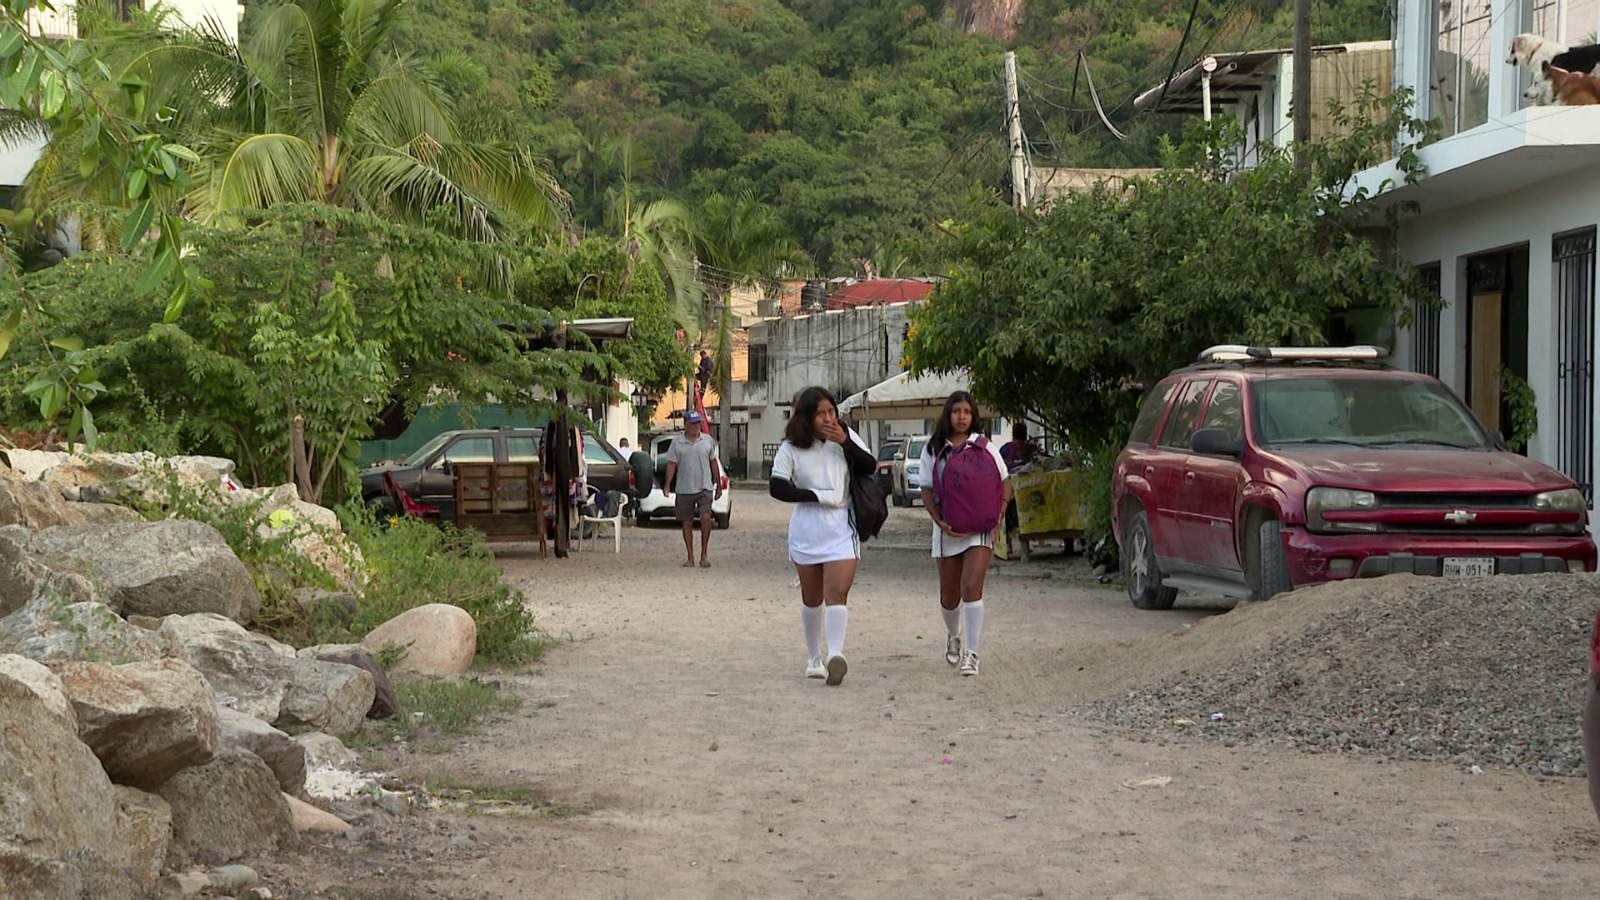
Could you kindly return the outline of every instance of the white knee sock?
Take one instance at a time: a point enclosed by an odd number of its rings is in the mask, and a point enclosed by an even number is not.
[[[815,659],[822,656],[823,642],[823,623],[824,615],[822,606],[810,606],[802,605],[801,616],[803,631],[809,659]]]
[[[964,646],[967,651],[974,654],[978,653],[984,615],[984,604],[981,598],[976,600],[963,602],[962,607],[964,614],[965,629],[966,633]]]
[[[959,603],[955,609],[947,609],[940,607],[941,612],[948,636],[952,636],[960,634],[962,625],[961,619],[962,615]]]
[[[844,605],[827,605],[825,609],[825,624],[827,644],[827,653],[829,657],[843,654],[848,620],[848,607]]]

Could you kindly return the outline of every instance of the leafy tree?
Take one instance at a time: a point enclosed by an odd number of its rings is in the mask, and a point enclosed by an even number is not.
[[[172,197],[191,183],[186,167],[199,158],[176,138],[167,121],[142,119],[138,114],[149,96],[145,85],[134,79],[107,84],[108,67],[77,38],[47,41],[37,36],[31,17],[40,0],[5,0],[0,5],[0,121],[0,141],[11,145],[61,129],[75,133],[71,162],[81,179],[103,178],[119,197],[131,203],[119,229],[125,253],[145,241],[156,227],[152,256],[128,290],[141,298],[167,285],[166,318],[176,317],[198,277],[192,264],[179,264],[184,231]],[[5,216],[6,233],[0,239],[13,297],[0,328],[0,357],[5,356],[25,323],[43,360],[20,392],[36,403],[40,418],[52,424],[63,411],[71,415],[65,438],[96,446],[99,433],[88,404],[106,390],[79,339],[66,330],[50,334],[42,314],[42,300],[22,284],[22,254],[36,235],[29,233],[43,220],[30,205]]]
[[[711,334],[720,411],[718,420],[724,428],[731,419],[730,394],[735,323],[727,301],[734,286],[761,284],[792,273],[805,263],[804,253],[792,239],[787,228],[773,210],[746,193],[730,197],[714,192],[700,205],[698,225],[691,237],[707,290],[699,330],[703,338]]]
[[[160,16],[102,31],[95,44],[111,66],[112,82],[144,84],[147,96],[130,111],[139,120],[169,119],[192,138],[199,157],[193,167],[196,182],[184,197],[187,212],[204,222],[222,222],[240,213],[284,203],[320,203],[370,211],[393,220],[430,225],[473,240],[495,241],[509,217],[549,229],[563,220],[567,199],[543,163],[522,148],[504,143],[471,140],[462,133],[444,97],[417,59],[396,53],[393,40],[406,0],[284,0],[259,12],[247,41],[237,47],[212,23],[199,28],[177,28]],[[29,177],[28,192],[43,207],[65,199],[116,202],[103,177],[87,177],[74,165],[82,141],[76,127],[57,127],[48,149]]]
[[[1212,344],[1324,344],[1346,309],[1379,309],[1403,320],[1409,298],[1419,296],[1413,272],[1364,230],[1383,219],[1373,197],[1352,190],[1352,176],[1384,159],[1397,141],[1426,137],[1430,129],[1409,114],[1410,96],[1378,97],[1367,91],[1352,111],[1333,106],[1329,114],[1350,133],[1309,147],[1314,176],[1298,172],[1288,153],[1270,153],[1254,168],[1239,168],[1233,154],[1243,143],[1232,120],[1198,128],[1184,145],[1169,149],[1163,170],[1119,193],[1105,187],[1060,199],[1033,221],[997,209],[956,231],[947,248],[955,261],[949,278],[914,315],[906,356],[917,372],[971,367],[974,393],[1006,415],[1034,415],[1065,436],[1079,457],[1100,457],[1096,473],[1107,473],[1104,454],[1124,440],[1141,391]],[[1401,151],[1401,171],[1407,180],[1420,174],[1412,148]]]
[[[544,410],[557,391],[606,366],[600,357],[583,351],[528,350],[519,322],[537,328],[553,317],[542,307],[490,290],[483,279],[497,251],[480,244],[331,207],[283,205],[243,217],[239,227],[191,229],[189,257],[212,287],[196,296],[189,313],[172,324],[128,289],[145,267],[143,257],[86,252],[23,280],[24,288],[45,300],[41,316],[46,328],[69,325],[84,339],[83,362],[101,372],[106,394],[96,403],[108,432],[159,439],[161,445],[233,458],[255,484],[297,480],[309,498],[352,487],[358,444],[391,396],[412,411],[442,395],[460,400],[469,412],[492,396],[513,409]],[[32,347],[19,347],[14,354],[23,380],[53,364]],[[297,417],[309,458],[297,471],[294,452]],[[11,421],[27,420],[15,391],[4,396]]]

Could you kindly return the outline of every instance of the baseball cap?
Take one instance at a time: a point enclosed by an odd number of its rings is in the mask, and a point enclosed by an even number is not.
[[[693,423],[697,424],[703,422],[703,418],[699,412],[691,410],[685,413],[684,419],[686,423]]]

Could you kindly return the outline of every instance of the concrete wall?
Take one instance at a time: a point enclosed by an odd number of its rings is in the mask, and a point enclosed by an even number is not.
[[[741,391],[749,413],[748,461],[751,477],[761,477],[763,444],[779,444],[789,416],[794,395],[813,384],[825,387],[840,400],[903,371],[900,363],[910,304],[903,303],[832,311],[759,322],[749,328],[750,344],[766,344],[768,355],[768,381],[764,384],[744,384]],[[892,433],[897,434],[918,433],[908,430],[917,423],[908,421]]]
[[[1441,295],[1448,305],[1440,313],[1440,377],[1459,393],[1465,393],[1468,326],[1465,310],[1467,258],[1482,252],[1527,245],[1530,264],[1525,275],[1528,294],[1528,381],[1537,398],[1539,430],[1529,443],[1528,456],[1554,466],[1558,383],[1554,285],[1553,236],[1594,225],[1600,220],[1600,181],[1575,182],[1557,178],[1530,189],[1407,221],[1401,230],[1398,249],[1414,265],[1441,264]],[[1398,346],[1409,348],[1409,335],[1401,335]],[[1398,360],[1407,364],[1409,351]]]

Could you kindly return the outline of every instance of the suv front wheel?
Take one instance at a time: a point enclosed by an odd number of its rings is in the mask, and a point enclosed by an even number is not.
[[[1257,537],[1258,543],[1255,556],[1256,568],[1253,585],[1259,598],[1265,600],[1277,595],[1290,592],[1294,589],[1282,538],[1281,523],[1276,519],[1267,519],[1260,524]]]
[[[1147,513],[1141,509],[1132,515],[1126,529],[1122,559],[1123,577],[1129,598],[1136,608],[1151,610],[1170,610],[1174,604],[1177,592],[1175,588],[1164,587],[1153,545]]]

